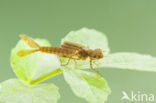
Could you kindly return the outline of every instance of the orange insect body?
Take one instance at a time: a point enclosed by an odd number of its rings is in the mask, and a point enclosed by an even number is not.
[[[62,47],[43,47],[39,45],[29,37],[26,35],[22,34],[20,37],[31,47],[36,49],[28,50],[22,50],[18,52],[17,51],[17,55],[22,57],[39,51],[42,52],[54,54],[58,55],[60,59],[61,65],[64,66],[68,64],[69,64],[70,60],[73,59],[74,61],[77,60],[84,60],[88,58],[89,56],[90,60],[90,68],[95,71],[99,74],[100,74],[97,70],[93,68],[92,63],[93,60],[98,60],[104,57],[103,56],[101,49],[97,49],[93,50],[79,44],[66,41],[60,46]],[[66,64],[62,64],[61,59],[61,57],[64,57],[69,58],[67,63]]]
[[[75,55],[76,53],[76,51],[74,50],[67,49],[55,47],[40,47],[40,51],[42,52],[55,54],[62,57],[71,57]]]

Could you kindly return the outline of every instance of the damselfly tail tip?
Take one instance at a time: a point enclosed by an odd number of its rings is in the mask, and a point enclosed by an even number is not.
[[[29,37],[25,34],[20,34],[19,36],[20,38],[24,38]]]
[[[23,57],[25,56],[24,50],[20,50],[22,51],[18,51],[16,54],[18,55],[16,56]]]
[[[21,50],[17,52],[17,55],[21,57],[23,57],[29,55],[38,51],[40,50],[38,49],[31,50],[27,49],[25,50]]]

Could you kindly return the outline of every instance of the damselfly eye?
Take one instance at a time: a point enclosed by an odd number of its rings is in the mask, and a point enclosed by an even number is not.
[[[93,58],[97,58],[99,56],[95,55],[94,54]]]

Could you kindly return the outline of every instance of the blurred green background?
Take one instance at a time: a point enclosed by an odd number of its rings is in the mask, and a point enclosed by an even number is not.
[[[73,30],[77,30],[83,27],[93,28],[105,33],[109,40],[109,45],[111,49],[111,52],[118,52],[122,51],[137,52],[145,54],[149,54],[156,57],[156,5],[156,0],[87,0],[49,0],[0,0],[0,60],[0,82],[10,78],[14,78],[16,77],[11,68],[10,63],[10,54],[11,50],[16,44],[19,39],[19,34],[24,33],[28,34],[29,36],[48,39],[55,46],[59,46],[60,41],[69,31]],[[124,90],[128,92],[132,91],[136,92],[138,91],[149,94],[152,93],[156,95],[156,73],[148,72],[129,71],[123,70],[119,70],[115,68],[99,68],[98,70],[103,73],[104,76],[112,90],[112,93],[109,97],[107,103],[131,103],[126,101],[121,101],[122,91]],[[85,100],[78,98],[73,94],[71,90],[67,84],[64,80],[62,75],[59,75],[44,82],[51,82],[57,85],[60,89],[61,98],[58,103],[87,103]]]

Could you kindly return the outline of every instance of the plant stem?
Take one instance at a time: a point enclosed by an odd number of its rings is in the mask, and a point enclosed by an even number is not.
[[[51,77],[52,76],[56,75],[62,72],[62,70],[61,69],[57,69],[57,70],[51,72],[36,79],[29,82],[30,86],[31,85],[38,83]]]

